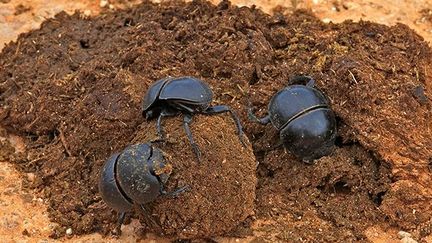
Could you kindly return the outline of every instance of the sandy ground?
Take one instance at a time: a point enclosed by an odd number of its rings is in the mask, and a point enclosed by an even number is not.
[[[406,24],[414,29],[428,41],[432,43],[432,0],[383,0],[378,3],[366,0],[336,0],[332,1],[322,0],[293,0],[289,1],[283,0],[233,0],[234,4],[250,6],[254,4],[267,12],[271,12],[273,8],[279,5],[290,11],[296,8],[309,8],[324,21],[342,22],[347,19],[360,20],[368,20],[389,25],[393,25],[399,22]],[[54,242],[49,236],[55,224],[49,221],[46,209],[46,205],[43,199],[35,197],[33,192],[22,190],[21,177],[11,165],[5,162],[0,162],[0,242]],[[43,20],[63,10],[70,12],[78,9],[88,16],[96,14],[103,8],[109,8],[124,7],[131,4],[116,5],[103,0],[92,1],[88,0],[75,1],[59,0],[0,0],[0,50],[7,43],[16,39],[19,34],[38,27]],[[100,242],[104,241],[119,242],[135,242],[138,237],[143,239],[143,234],[137,221],[123,228],[124,233],[120,239],[104,239],[99,234],[61,239],[67,242]],[[369,229],[366,233],[369,239],[375,242],[399,242],[398,229],[384,231],[376,227]],[[161,240],[147,234],[145,242],[161,242]],[[223,239],[224,242],[239,242],[250,241],[250,239]],[[17,138],[11,138],[18,149],[24,149]],[[28,179],[32,179],[35,175],[27,174]],[[427,241],[432,242],[432,238],[428,237]]]
[[[432,0],[383,0],[379,1],[359,0],[251,0],[232,0],[232,2],[240,6],[247,6],[256,5],[266,12],[270,12],[277,6],[281,6],[290,11],[296,8],[306,8],[310,9],[325,22],[341,22],[347,19],[352,19],[357,21],[361,19],[368,20],[388,25],[393,25],[399,22],[407,25],[414,29],[428,41],[432,42]],[[116,1],[119,2],[128,2],[123,4],[111,4],[106,0],[82,0],[78,1],[56,0],[0,0],[0,49],[7,43],[16,39],[19,34],[38,27],[43,20],[50,17],[63,10],[70,12],[79,9],[85,14],[90,15],[98,14],[102,7],[107,8],[126,7],[137,1]],[[211,0],[217,2],[220,0]]]

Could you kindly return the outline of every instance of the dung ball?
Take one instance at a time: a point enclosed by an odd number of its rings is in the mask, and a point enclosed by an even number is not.
[[[240,140],[234,123],[228,115],[216,115],[212,116],[200,115],[195,115],[190,125],[193,137],[201,152],[201,157],[199,162],[195,154],[184,130],[182,116],[172,117],[163,119],[162,126],[166,138],[164,142],[153,143],[163,151],[165,159],[173,168],[164,189],[169,193],[183,186],[189,187],[187,191],[180,193],[177,197],[161,196],[154,202],[144,205],[147,212],[141,214],[140,221],[151,231],[163,235],[181,238],[208,238],[226,234],[234,229],[246,219],[254,214],[255,189],[257,180],[255,175],[257,163],[249,141],[244,147]],[[141,124],[132,143],[141,143],[157,139],[155,120]]]

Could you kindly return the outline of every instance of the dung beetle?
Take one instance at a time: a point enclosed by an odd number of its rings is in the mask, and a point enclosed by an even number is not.
[[[336,121],[334,113],[330,107],[329,101],[323,93],[314,87],[314,81],[311,77],[305,76],[296,76],[290,82],[307,82],[306,86],[298,84],[290,85],[279,91],[272,97],[268,106],[268,115],[260,119],[255,116],[250,107],[248,111],[249,119],[262,124],[268,124],[270,121],[280,134],[281,141],[285,148],[305,162],[310,162],[321,157],[329,154],[332,150],[336,137]]]
[[[229,106],[224,105],[210,106],[213,98],[213,93],[209,86],[201,80],[191,77],[169,77],[161,79],[152,84],[143,99],[143,116],[147,119],[151,119],[157,116],[157,132],[160,140],[164,141],[161,125],[161,118],[169,116],[173,116],[181,112],[184,114],[183,125],[189,141],[199,161],[200,159],[200,151],[194,140],[189,126],[192,120],[192,116],[197,113],[202,114],[216,114],[225,112],[229,112],[235,122],[240,139],[243,145],[245,145],[243,138],[244,135],[240,121],[236,113],[231,110]]]
[[[115,232],[121,234],[120,228],[123,223],[126,213],[132,210],[134,204],[141,206],[142,210],[146,211],[143,205],[153,201],[158,197],[162,195],[166,195],[175,196],[179,193],[184,191],[187,187],[183,187],[173,192],[168,193],[164,190],[164,186],[171,172],[171,167],[166,165],[162,152],[157,148],[153,147],[150,143],[131,145],[125,148],[122,152],[111,155],[105,163],[101,173],[99,184],[99,191],[104,202],[120,214]]]

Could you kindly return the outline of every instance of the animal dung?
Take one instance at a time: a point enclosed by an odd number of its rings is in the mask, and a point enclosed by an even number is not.
[[[191,125],[191,130],[197,144],[202,152],[201,161],[197,162],[187,137],[183,129],[183,120],[181,115],[164,119],[164,130],[167,138],[165,142],[154,143],[163,153],[167,163],[173,168],[166,184],[166,192],[174,191],[181,186],[188,186],[187,190],[174,197],[159,197],[152,203],[146,204],[151,218],[156,224],[149,224],[148,215],[141,215],[142,222],[152,231],[165,235],[170,235],[182,238],[206,238],[225,234],[231,231],[244,222],[247,217],[254,215],[254,207],[256,180],[256,160],[249,142],[245,148],[238,137],[235,125],[228,114],[214,116],[198,114],[194,116],[194,121]],[[132,143],[140,143],[153,140],[158,136],[155,127],[156,120],[148,123],[143,123],[139,128]]]
[[[103,203],[97,186],[104,163],[111,154],[122,151],[129,145],[149,142],[156,126],[155,120],[147,124],[141,115],[143,96],[154,81],[168,76],[177,77],[190,75],[205,81],[214,93],[212,105],[228,105],[238,113],[246,134],[253,146],[255,158],[249,148],[241,146],[233,123],[228,114],[214,116],[196,115],[190,124],[192,132],[202,153],[202,162],[198,163],[187,140],[180,116],[161,120],[167,134],[167,144],[154,144],[165,153],[164,158],[173,167],[165,190],[170,192],[184,185],[190,185],[191,189],[173,198],[159,198],[145,207],[149,214],[136,210],[132,218],[140,216],[144,226],[160,233],[182,237],[210,237],[221,233],[225,236],[253,212],[255,198],[254,226],[234,233],[253,231],[257,241],[292,241],[298,239],[312,242],[367,241],[365,232],[377,225],[414,230],[421,240],[423,232],[430,232],[430,217],[432,210],[430,201],[432,178],[430,174],[431,142],[432,50],[420,36],[403,24],[388,26],[365,21],[336,23],[324,23],[311,13],[302,10],[287,14],[268,15],[256,8],[232,6],[227,0],[217,5],[198,0],[189,2],[175,1],[156,3],[146,1],[129,9],[107,11],[97,16],[69,15],[64,12],[44,22],[40,28],[20,36],[17,41],[7,44],[0,55],[0,125],[10,133],[24,138],[26,149],[22,154],[4,155],[24,174],[33,173],[32,179],[23,184],[47,202],[49,218],[56,224],[51,236],[55,238],[64,236],[70,227],[75,235],[98,232],[107,235],[118,219],[118,214]],[[292,76],[306,74],[316,79],[316,85],[329,99],[339,127],[334,152],[311,165],[307,165],[281,147],[275,148],[281,134],[270,125],[262,126],[248,122],[246,110],[251,103],[259,117],[265,116],[271,96],[288,85]],[[260,163],[255,174],[255,160]]]

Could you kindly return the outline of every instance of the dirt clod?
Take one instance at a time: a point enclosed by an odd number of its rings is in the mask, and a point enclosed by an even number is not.
[[[293,241],[364,241],[366,229],[372,225],[395,226],[412,233],[415,238],[426,237],[430,231],[432,177],[429,163],[432,156],[431,101],[432,93],[431,50],[421,37],[404,25],[389,27],[364,21],[325,24],[308,12],[298,11],[290,15],[269,16],[254,8],[236,7],[225,1],[216,6],[199,0],[190,3],[172,2],[156,4],[146,2],[131,9],[105,13],[97,17],[86,17],[80,14],[69,16],[63,13],[45,22],[40,29],[23,35],[17,41],[6,46],[0,56],[0,122],[8,131],[26,138],[27,155],[11,158],[21,171],[35,174],[35,180],[28,185],[36,188],[49,204],[50,218],[60,225],[52,236],[63,236],[69,227],[77,234],[98,231],[106,234],[116,219],[114,212],[107,210],[97,191],[97,179],[103,162],[110,154],[123,148],[142,132],[144,137],[155,128],[141,117],[140,102],[151,82],[167,76],[195,76],[210,84],[215,94],[214,103],[229,105],[238,111],[259,163],[256,193],[256,220],[252,227],[258,239]],[[335,152],[311,165],[305,165],[281,149],[267,150],[277,143],[278,134],[271,125],[262,127],[248,122],[246,113],[249,103],[263,116],[271,96],[289,83],[290,78],[299,74],[308,74],[317,80],[316,86],[329,97],[338,120],[339,135]],[[159,213],[163,210],[172,215],[174,208],[168,207],[168,201],[154,211]],[[201,177],[195,177],[193,183],[206,183]],[[168,231],[175,226],[161,224]],[[203,229],[211,235],[218,233]]]

